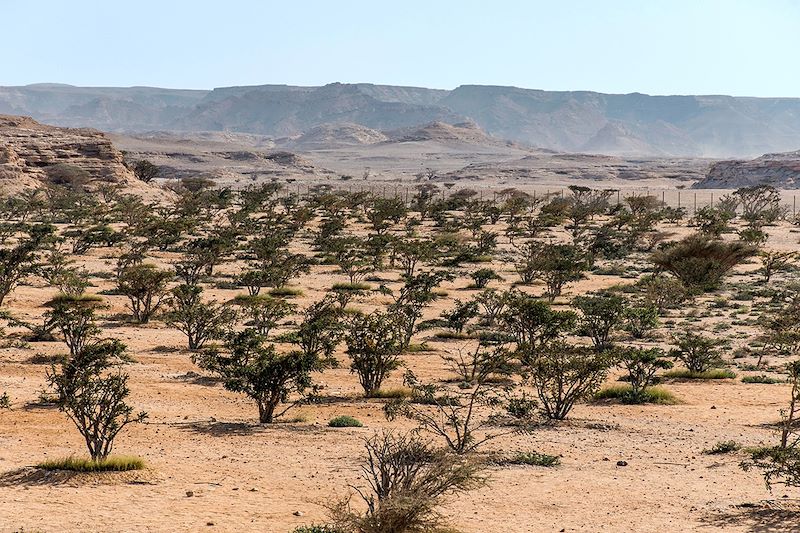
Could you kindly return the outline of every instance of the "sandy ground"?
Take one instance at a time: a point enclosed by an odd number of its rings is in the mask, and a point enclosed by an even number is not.
[[[14,408],[0,411],[0,531],[50,532],[165,531],[286,532],[299,525],[325,521],[325,503],[346,495],[350,484],[361,485],[358,473],[364,438],[381,428],[412,428],[410,422],[386,422],[378,400],[360,400],[357,381],[345,365],[317,376],[329,400],[320,405],[298,407],[306,421],[259,426],[254,404],[200,375],[185,347],[183,335],[159,322],[144,327],[101,320],[106,335],[124,340],[137,362],[129,366],[132,406],[150,413],[147,423],[130,426],[118,438],[115,452],[144,457],[149,468],[142,472],[87,477],[44,474],[30,467],[45,459],[85,453],[78,433],[62,413],[35,403],[45,384],[46,365],[30,361],[34,355],[63,353],[63,343],[22,344],[9,338],[0,352],[0,390],[10,394]],[[739,379],[714,382],[670,382],[665,385],[683,401],[678,405],[627,406],[616,404],[579,404],[566,422],[525,435],[508,435],[490,442],[485,449],[498,451],[533,450],[563,456],[559,467],[495,467],[488,486],[448,501],[443,511],[458,531],[479,533],[540,532],[750,531],[771,532],[800,530],[796,520],[798,489],[767,491],[759,472],[744,473],[738,466],[744,455],[706,455],[701,452],[721,440],[735,440],[745,446],[771,442],[775,434],[765,425],[775,422],[790,393],[787,385],[742,384]],[[39,316],[55,290],[34,285],[17,288],[7,306],[17,316]],[[306,304],[320,297],[333,281],[345,280],[330,267],[318,267],[295,283],[306,291],[297,303]],[[405,364],[426,379],[451,377],[437,352],[404,355]],[[456,298],[464,300],[474,294],[464,276],[445,286],[449,294],[428,310],[425,317],[435,317]],[[569,296],[617,283],[621,278],[594,275],[568,289]],[[110,270],[112,250],[100,249],[82,259],[90,271]],[[784,225],[772,229],[771,247],[796,248],[797,235]],[[362,419],[364,428],[328,429],[327,420],[343,413]],[[108,315],[125,312],[125,298],[107,295]],[[497,261],[492,265],[506,277],[505,287],[516,278],[512,264]],[[420,333],[438,352],[457,349],[460,342],[440,342]],[[238,291],[208,290],[217,299],[233,297]],[[110,282],[97,279],[90,293],[111,287]],[[388,386],[401,384],[401,370],[390,376]],[[222,271],[235,272],[237,265],[226,265]],[[666,228],[684,234],[687,228]],[[716,317],[702,323],[709,329]],[[775,284],[789,279],[779,275]],[[157,256],[166,263],[169,254]]]

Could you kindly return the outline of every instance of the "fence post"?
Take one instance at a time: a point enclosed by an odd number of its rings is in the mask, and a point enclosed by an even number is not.
[[[677,192],[677,206],[680,210],[681,206],[681,192],[679,189]]]
[[[713,208],[714,204],[714,195],[712,191],[711,196],[711,208]]]
[[[697,206],[697,194],[695,191],[694,195],[693,212],[692,214],[694,215],[696,214]]]

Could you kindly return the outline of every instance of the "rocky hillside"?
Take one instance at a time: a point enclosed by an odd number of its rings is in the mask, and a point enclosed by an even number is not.
[[[402,129],[389,133],[393,141],[400,142],[418,142],[431,141],[441,143],[473,144],[482,146],[497,145],[508,145],[509,141],[504,141],[491,137],[473,122],[464,122],[451,125],[438,121],[419,127]]]
[[[607,94],[585,91],[544,91],[511,87],[464,85],[450,91],[410,87],[335,83],[319,87],[299,87],[280,85],[220,88],[209,91],[191,91],[150,88],[84,88],[59,85],[0,87],[0,113],[28,114],[52,124],[89,126],[111,131],[141,132],[151,130],[188,131],[228,131],[279,137],[297,137],[325,124],[352,124],[379,131],[411,128],[437,121],[452,124],[472,121],[493,137],[558,151],[603,153],[630,156],[750,157],[769,152],[790,151],[800,149],[800,98],[755,98],[720,96],[652,96],[641,94]]]
[[[348,123],[339,123],[337,124],[323,124],[312,128],[299,136],[278,140],[278,144],[287,148],[299,150],[313,150],[365,145],[386,141],[388,137],[382,132],[356,124]]]
[[[243,187],[257,181],[324,181],[337,177],[335,173],[317,166],[301,155],[285,150],[283,146],[278,147],[261,136],[240,134],[172,134],[164,132],[132,136],[112,134],[115,145],[121,148],[133,159],[145,159],[160,167],[161,177],[168,180],[200,176],[211,179],[220,186],[235,188]]]
[[[752,160],[734,160],[717,162],[711,166],[705,178],[695,184],[693,188],[709,188],[732,189],[762,184],[769,185],[779,189],[800,189],[800,150],[795,152],[767,154]]]
[[[126,192],[152,199],[161,198],[165,193],[156,187],[141,182],[124,166],[122,154],[103,133],[94,130],[65,128],[43,125],[28,117],[0,115],[0,193],[6,194],[15,193],[26,188],[37,188],[49,183],[59,184],[78,183],[90,189],[104,183],[117,184]]]

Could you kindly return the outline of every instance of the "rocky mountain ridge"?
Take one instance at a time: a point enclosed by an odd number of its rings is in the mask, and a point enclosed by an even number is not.
[[[319,87],[301,87],[277,85],[220,88],[209,91],[176,90],[141,87],[125,88],[88,88],[49,84],[18,87],[0,87],[0,113],[27,114],[45,122],[68,126],[90,126],[108,131],[143,132],[148,130],[235,132],[282,138],[298,137],[324,125],[348,124],[383,132],[415,127],[433,122],[452,124],[472,122],[495,138],[558,151],[673,157],[752,157],[769,152],[791,151],[800,148],[800,98],[753,98],[718,95],[698,96],[652,96],[641,94],[608,94],[586,91],[545,91],[512,87],[467,85],[448,90],[366,84],[331,84]]]

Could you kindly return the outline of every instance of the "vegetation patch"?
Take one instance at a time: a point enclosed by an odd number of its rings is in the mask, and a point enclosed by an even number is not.
[[[145,462],[140,458],[132,456],[110,456],[103,459],[93,460],[89,458],[83,458],[71,456],[70,457],[45,461],[37,465],[38,468],[46,470],[63,470],[77,472],[108,472],[112,471],[119,472],[137,470],[142,470],[145,466]]]
[[[345,530],[336,527],[331,525],[318,525],[312,524],[312,525],[296,527],[291,533],[345,533]]]
[[[519,465],[545,467],[549,468],[559,466],[561,461],[559,456],[551,455],[533,451],[535,452],[520,452],[509,458],[504,460],[503,463],[509,465]]]
[[[642,391],[638,397],[634,397],[631,385],[613,385],[600,389],[594,396],[594,400],[618,400],[623,403],[629,404],[644,403],[667,405],[674,405],[680,403],[672,392],[662,387],[648,387]]]
[[[706,380],[717,379],[732,379],[736,377],[736,375],[733,371],[726,369],[711,369],[706,371],[698,372],[691,371],[687,369],[675,369],[664,373],[662,377],[676,379]]]
[[[785,379],[781,379],[769,376],[764,374],[757,375],[743,376],[741,380],[743,383],[754,384],[773,384],[784,383],[787,381]]]
[[[337,283],[332,286],[332,290],[337,291],[366,291],[371,290],[371,286],[369,284],[360,282],[354,283]]]
[[[277,287],[269,290],[269,295],[275,297],[283,297],[285,298],[298,297],[303,295],[303,291],[301,289],[289,287]]]
[[[363,423],[357,419],[351,416],[345,415],[341,415],[343,416],[338,416],[330,420],[328,424],[329,427],[339,428],[348,427],[363,427]]]
[[[720,441],[716,443],[710,448],[703,451],[704,454],[709,455],[716,455],[732,453],[737,451],[741,449],[741,446],[736,442],[732,440],[726,441]]]
[[[369,396],[373,398],[388,399],[397,399],[408,398],[413,395],[413,390],[408,387],[391,387],[389,388],[382,388],[376,390]]]

